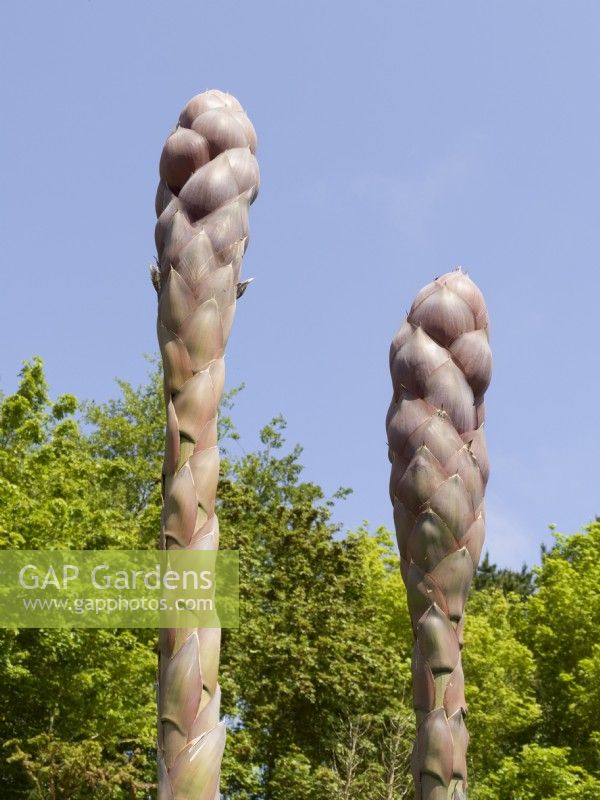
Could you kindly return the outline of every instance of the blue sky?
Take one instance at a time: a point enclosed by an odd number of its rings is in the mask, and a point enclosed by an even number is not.
[[[346,526],[391,524],[384,419],[391,392],[386,360],[389,342],[419,287],[461,263],[484,291],[491,316],[495,371],[488,397],[488,440],[493,471],[488,490],[488,544],[493,560],[510,566],[536,562],[549,522],[570,533],[599,514],[597,462],[600,433],[600,359],[598,354],[600,137],[598,112],[600,4],[578,0],[478,2],[229,2],[59,0],[3,3],[0,12],[3,33],[1,107],[3,288],[0,293],[2,336],[0,386],[12,391],[21,360],[38,353],[45,359],[52,389],[104,400],[115,393],[114,377],[140,382],[148,368],[142,354],[155,351],[155,298],[147,270],[153,255],[154,197],[161,146],[188,97],[209,87],[232,91],[245,106],[258,131],[262,189],[251,211],[252,240],[243,271],[257,279],[240,304],[227,356],[228,386],[247,384],[234,413],[246,450],[254,446],[258,427],[278,412],[287,417],[289,441],[303,444],[306,475],[331,491],[341,484],[355,489],[336,514]]]

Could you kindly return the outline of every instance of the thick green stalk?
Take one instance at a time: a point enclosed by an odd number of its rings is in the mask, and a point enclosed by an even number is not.
[[[215,500],[219,471],[217,436],[217,415],[224,382],[224,353],[234,316],[236,301],[243,288],[239,281],[241,263],[248,241],[248,209],[258,192],[259,172],[254,154],[256,145],[254,129],[236,98],[216,90],[195,96],[183,109],[177,126],[165,142],[160,162],[160,181],[156,199],[158,264],[152,278],[158,292],[158,337],[162,354],[167,415],[160,547],[170,549],[217,550],[219,537]],[[220,649],[219,629],[161,630],[160,645],[158,742],[159,785],[158,800],[216,800],[219,796],[220,767],[225,741],[225,725],[220,719],[220,691],[217,679]]]
[[[390,356],[393,396],[386,421],[391,465],[390,493],[414,637],[413,662],[413,696],[417,722],[417,735],[411,759],[417,800],[465,800],[467,786],[466,753],[469,737],[465,725],[466,707],[461,659],[465,604],[484,541],[484,493],[489,471],[483,427],[484,417],[483,397],[491,376],[491,354],[488,342],[488,315],[480,290],[460,268],[438,278],[418,293],[406,320],[392,341]]]

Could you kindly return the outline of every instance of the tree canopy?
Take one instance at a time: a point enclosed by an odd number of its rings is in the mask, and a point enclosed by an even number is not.
[[[411,632],[395,546],[387,530],[342,532],[332,522],[332,507],[345,493],[327,499],[319,485],[303,480],[300,449],[285,446],[285,421],[276,418],[263,428],[257,452],[240,453],[227,408],[220,422],[223,454],[219,492],[219,514],[223,547],[240,550],[240,628],[224,632],[220,675],[229,730],[221,787],[226,800],[317,800],[364,798],[394,800],[412,795],[408,761],[414,729],[410,685]],[[516,572],[499,569],[484,558],[468,605],[464,659],[469,707],[471,796],[475,800],[539,800],[550,798],[586,800],[600,796],[600,725],[598,721],[600,674],[600,523],[596,520],[579,533],[557,537],[538,568]],[[155,797],[155,715],[156,631],[144,630],[0,629],[0,795],[17,800],[149,799]],[[0,548],[134,549],[155,547],[159,528],[163,417],[161,377],[156,370],[140,388],[120,381],[118,397],[106,403],[80,402],[70,394],[51,399],[40,359],[25,363],[16,393],[0,398]]]

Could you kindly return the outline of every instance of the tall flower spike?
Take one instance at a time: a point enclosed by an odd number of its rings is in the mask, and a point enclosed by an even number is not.
[[[214,500],[218,481],[217,414],[224,383],[224,353],[233,320],[239,290],[241,262],[248,243],[248,209],[258,193],[259,179],[254,128],[237,100],[229,94],[214,90],[193,97],[182,111],[177,126],[165,142],[160,161],[160,181],[156,197],[156,239],[158,265],[152,280],[158,292],[158,337],[164,366],[164,389],[167,414],[160,547],[217,550],[219,537]],[[217,680],[221,632],[215,629],[162,630],[160,638],[158,746],[159,783],[158,800],[218,800],[220,769],[226,730],[219,714],[220,689]]]
[[[468,740],[461,654],[465,603],[482,548],[484,536],[484,492],[489,472],[483,429],[484,415],[483,395],[490,381],[492,359],[488,342],[489,324],[483,295],[461,268],[439,277],[419,292],[405,321],[392,341],[389,360],[394,394],[386,420],[391,468],[390,493],[414,638],[413,661],[413,703],[417,720],[417,736],[411,758],[417,800],[465,800],[467,787],[465,759]]]

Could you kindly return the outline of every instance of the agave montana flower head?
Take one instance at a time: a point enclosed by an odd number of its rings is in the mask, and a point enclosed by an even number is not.
[[[390,356],[393,396],[386,420],[391,468],[390,493],[414,637],[413,664],[413,696],[417,722],[417,736],[411,760],[417,800],[460,800],[467,795],[466,753],[469,738],[465,726],[466,706],[461,658],[465,603],[484,540],[484,493],[489,471],[484,434],[484,394],[490,381],[492,360],[489,345],[489,321],[483,295],[461,268],[436,279],[417,294],[407,318],[392,341]]]
[[[217,550],[219,537],[215,500],[219,470],[217,439],[217,414],[224,383],[224,353],[240,291],[239,275],[248,240],[248,209],[258,193],[259,173],[255,157],[256,139],[253,127],[238,101],[231,95],[215,90],[194,96],[183,109],[177,127],[166,140],[160,161],[160,181],[156,197],[156,243],[158,256],[153,281],[158,293],[158,335],[164,367],[164,385],[167,416],[160,543],[163,548]],[[219,716],[220,691],[217,679],[220,647],[219,629],[161,630],[159,682],[159,800],[218,800],[220,767],[225,740],[225,727]]]

